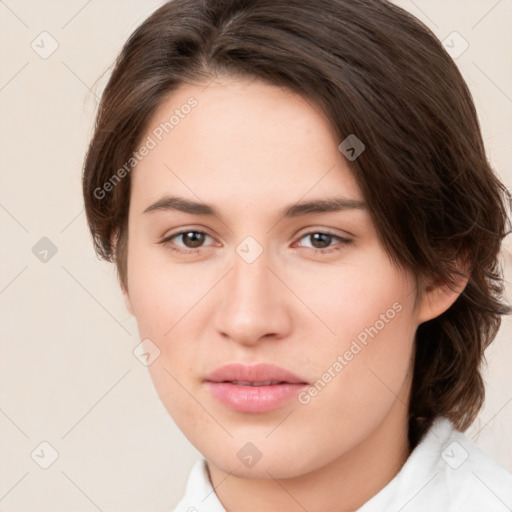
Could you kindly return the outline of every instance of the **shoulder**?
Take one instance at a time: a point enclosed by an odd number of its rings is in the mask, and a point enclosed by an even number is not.
[[[414,450],[400,471],[391,482],[359,510],[363,512],[398,510],[418,512],[436,510],[455,512],[507,511],[512,509],[512,475],[491,457],[473,443],[463,434],[453,429],[451,422],[445,418],[438,418],[424,438]]]
[[[445,489],[444,493],[447,497],[452,496],[449,492],[452,487],[456,491],[456,495],[453,495],[454,503],[464,504],[467,510],[512,510],[512,475],[494,459],[472,442],[462,433],[453,430],[442,448],[441,459],[437,465],[442,484]]]

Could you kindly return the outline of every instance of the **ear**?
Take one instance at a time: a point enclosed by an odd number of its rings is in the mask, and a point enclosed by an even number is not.
[[[468,282],[469,277],[466,271],[464,275],[456,274],[452,276],[453,282],[451,283],[431,279],[424,282],[423,288],[419,297],[418,325],[422,323],[435,318],[439,316],[450,308],[464,290]]]

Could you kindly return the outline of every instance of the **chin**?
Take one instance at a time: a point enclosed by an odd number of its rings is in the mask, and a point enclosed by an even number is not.
[[[216,439],[206,445],[202,437],[199,443],[194,443],[194,439],[189,439],[194,445],[196,449],[202,453],[206,460],[224,472],[241,478],[258,479],[266,479],[273,478],[282,479],[298,477],[319,469],[330,462],[333,456],[333,451],[329,447],[324,450],[316,449],[305,439],[296,438],[295,442],[286,443],[283,439],[294,439],[289,435],[281,433],[281,437],[272,440],[263,438],[267,433],[259,436],[259,441],[253,436],[254,441],[250,441],[251,437],[243,436],[244,441],[232,431],[235,438],[227,440]]]

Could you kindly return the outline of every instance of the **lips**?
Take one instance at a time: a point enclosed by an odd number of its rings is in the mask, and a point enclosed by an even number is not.
[[[307,384],[308,382],[289,371],[275,365],[262,363],[251,365],[246,365],[238,363],[230,363],[220,367],[207,376],[205,380],[211,382],[231,382],[236,381],[245,383],[270,382],[304,383]]]
[[[261,413],[276,409],[288,402],[298,394],[308,383],[303,379],[289,371],[271,364],[265,364],[245,365],[237,363],[231,363],[220,367],[206,377],[204,381],[212,395],[224,405],[233,410],[239,412]]]

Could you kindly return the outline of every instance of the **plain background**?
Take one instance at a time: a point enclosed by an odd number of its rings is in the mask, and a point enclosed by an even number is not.
[[[168,511],[181,498],[191,464],[200,456],[171,420],[157,396],[147,371],[132,352],[139,340],[135,322],[126,311],[112,265],[96,259],[83,212],[80,178],[82,163],[94,121],[95,108],[106,78],[96,81],[110,65],[130,33],[162,2],[151,0],[86,0],[58,1],[0,0],[0,37],[2,64],[0,71],[0,160],[1,178],[0,201],[1,251],[0,295],[2,344],[0,375],[0,511],[9,512]],[[474,96],[490,160],[508,187],[512,182],[510,142],[512,111],[512,68],[510,59],[512,0],[447,1],[401,0],[397,2],[427,24],[442,41],[456,30],[470,45],[456,60]],[[497,340],[488,352],[487,399],[484,409],[466,435],[512,471],[512,375],[511,319],[506,318]],[[40,32],[47,31],[59,46],[49,58],[42,58],[30,45],[39,46],[39,52],[51,50],[52,40]],[[42,238],[47,237],[58,251],[48,253],[46,262],[39,260],[37,248],[50,246]],[[505,278],[510,279],[512,269],[510,251],[504,251]],[[52,450],[40,442],[47,441],[59,455],[48,469],[39,466],[50,461]]]

